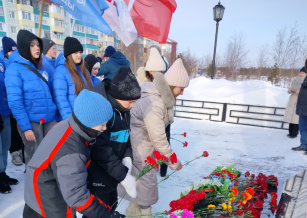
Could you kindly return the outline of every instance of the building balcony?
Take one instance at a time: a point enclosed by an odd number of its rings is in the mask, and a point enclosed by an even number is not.
[[[50,14],[50,18],[56,18],[54,19],[64,20],[64,15],[56,13],[50,13],[49,16]]]
[[[64,40],[56,38],[52,38],[52,41],[56,42],[55,43],[55,44],[60,45],[64,45]]]
[[[26,11],[32,13],[33,13],[33,7],[31,5],[17,4],[17,10],[22,11]]]
[[[57,26],[51,26],[51,31],[63,33],[65,32],[65,28]]]
[[[105,36],[104,39],[104,41],[110,41],[114,42],[114,37],[112,36]]]
[[[23,26],[34,27],[35,27],[35,23],[32,21],[28,20],[24,20],[20,19],[19,21],[19,25]]]

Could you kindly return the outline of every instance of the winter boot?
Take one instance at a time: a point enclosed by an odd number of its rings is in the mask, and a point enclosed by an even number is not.
[[[162,164],[160,168],[160,175],[161,177],[165,177],[167,173],[167,168],[169,167],[165,164]]]
[[[5,172],[1,172],[0,175],[0,193],[6,194],[11,192],[11,188],[7,181]]]
[[[19,166],[23,164],[23,162],[21,157],[22,153],[21,155],[21,150],[18,151],[17,151],[10,153],[10,154],[12,158],[12,163],[17,166]]]
[[[141,210],[140,206],[134,203],[130,202],[130,203],[125,213],[126,216],[129,216],[136,217],[140,215],[141,215]]]
[[[147,209],[141,209],[141,215],[143,215],[139,217],[141,218],[152,218],[151,211],[152,207],[148,207]]]
[[[17,179],[11,178],[7,175],[6,174],[4,171],[6,182],[7,180],[8,185],[17,185],[19,183]]]

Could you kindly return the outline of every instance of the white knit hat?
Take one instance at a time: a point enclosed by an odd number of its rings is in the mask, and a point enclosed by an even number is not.
[[[149,57],[147,63],[146,61],[145,71],[151,71],[164,72],[166,69],[166,65],[159,52],[155,47],[151,48]]]
[[[185,68],[183,64],[182,59],[178,58],[173,64],[165,74],[165,78],[168,83],[170,86],[181,87],[186,88],[189,84],[189,78],[188,73]]]

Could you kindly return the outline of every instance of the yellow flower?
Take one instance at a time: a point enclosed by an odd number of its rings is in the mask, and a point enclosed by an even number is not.
[[[207,206],[209,207],[207,208],[215,208],[215,205],[211,204]]]
[[[229,199],[231,200],[229,201],[234,202],[235,198],[236,197],[233,197]]]
[[[224,211],[225,210],[227,209],[227,205],[224,203],[222,203],[222,207]]]
[[[246,200],[243,200],[243,201],[244,206],[247,202]]]
[[[229,203],[228,208],[228,209],[232,209],[232,207]]]
[[[248,193],[246,193],[248,197],[248,199],[249,201],[252,197],[252,195]]]

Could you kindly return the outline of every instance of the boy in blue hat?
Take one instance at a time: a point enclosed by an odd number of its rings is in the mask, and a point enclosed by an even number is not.
[[[54,126],[41,143],[27,166],[25,182],[25,206],[23,214],[23,218],[50,217],[64,218],[69,217],[76,217],[76,211],[89,217],[96,218],[120,218],[125,216],[110,210],[108,206],[95,196],[91,194],[87,187],[87,167],[90,163],[90,157],[89,148],[96,142],[96,137],[106,130],[106,125],[112,116],[113,112],[111,105],[104,97],[99,94],[84,89],[75,100],[74,105],[74,110],[69,118]]]

